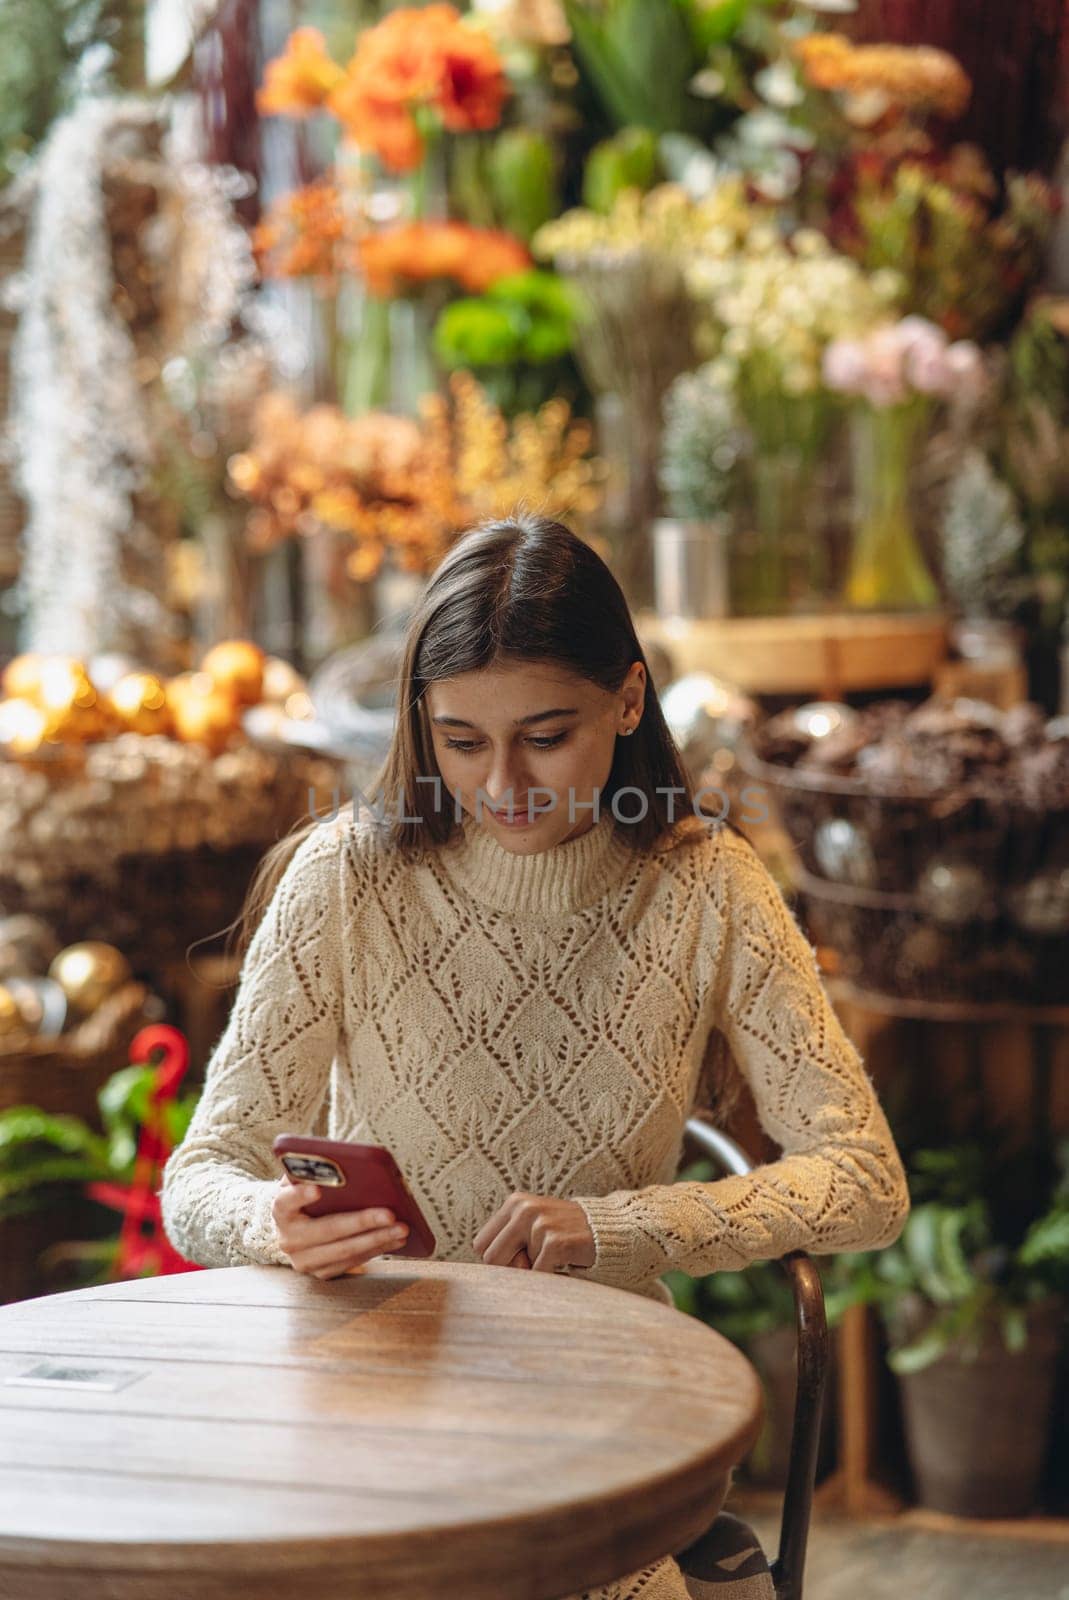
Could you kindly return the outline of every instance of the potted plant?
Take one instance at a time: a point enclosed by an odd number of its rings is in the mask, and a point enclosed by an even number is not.
[[[707,364],[695,372],[682,374],[670,387],[664,400],[659,482],[667,514],[653,522],[654,604],[660,617],[708,618],[728,616],[732,605],[729,573],[730,509],[736,464],[743,449],[742,431],[731,394]]]
[[[877,1307],[889,1340],[888,1363],[899,1379],[907,1444],[919,1500],[927,1507],[957,1515],[1006,1518],[1025,1515],[1037,1501],[1045,1460],[1069,1285],[1069,1143],[1059,1153],[1060,1173],[1033,1219],[1021,1221],[1021,1204],[1042,1153],[1025,1151],[1010,1159],[996,1157],[978,1143],[970,1142],[939,1150],[919,1150],[911,1163],[912,1212],[898,1241],[884,1251],[854,1258],[853,1294]]]

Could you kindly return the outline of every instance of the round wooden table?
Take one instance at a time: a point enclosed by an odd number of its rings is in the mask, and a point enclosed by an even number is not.
[[[19,1302],[0,1308],[0,1600],[171,1600],[196,1593],[199,1600],[553,1600],[619,1577],[692,1542],[716,1517],[730,1473],[755,1441],[763,1412],[758,1377],[739,1351],[699,1321],[637,1295],[569,1277],[482,1265],[379,1259],[358,1273],[324,1282],[279,1266],[232,1268],[144,1279]]]

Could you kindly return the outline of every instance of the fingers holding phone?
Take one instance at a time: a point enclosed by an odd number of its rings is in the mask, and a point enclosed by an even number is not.
[[[320,1193],[319,1185],[308,1182],[296,1183],[287,1172],[280,1180],[272,1206],[279,1244],[295,1270],[321,1278],[333,1278],[403,1246],[410,1230],[387,1208],[376,1207],[360,1210],[336,1212],[317,1217],[307,1217],[303,1208],[316,1201]]]

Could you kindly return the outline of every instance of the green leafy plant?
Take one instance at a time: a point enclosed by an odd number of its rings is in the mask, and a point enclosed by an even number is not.
[[[711,47],[728,45],[750,5],[733,2],[728,10],[691,0],[564,0],[564,10],[571,31],[573,56],[611,121],[618,127],[642,126],[658,134],[679,131],[706,138],[738,114],[733,107],[696,92],[694,80],[706,65]]]
[[[997,1326],[1008,1351],[1020,1351],[1028,1345],[1028,1307],[1055,1297],[1069,1298],[1069,1141],[1057,1152],[1057,1176],[1040,1214],[1021,1227],[1021,1195],[1031,1188],[1025,1173],[1038,1162],[1035,1151],[1002,1158],[973,1141],[942,1149],[918,1150],[909,1165],[913,1210],[899,1239],[884,1251],[840,1257],[845,1294],[855,1302],[875,1305],[883,1319],[890,1338],[889,1365],[898,1374],[918,1372],[954,1350],[967,1360],[975,1358],[990,1327]]]
[[[659,174],[657,139],[648,129],[639,127],[621,129],[615,136],[596,145],[588,156],[584,173],[582,196],[584,207],[607,216],[611,211],[620,193],[627,187],[645,192],[652,188]]]
[[[30,1105],[19,1105],[0,1113],[0,1221],[16,1219],[51,1206],[70,1191],[71,1185],[99,1184],[125,1186],[133,1180],[139,1132],[149,1115],[149,1100],[158,1071],[154,1065],[136,1063],[116,1071],[101,1088],[97,1097],[103,1132],[98,1132],[82,1119],[67,1114],[52,1114]],[[104,1238],[69,1242],[51,1249],[52,1262],[71,1261],[95,1272],[85,1283],[106,1281],[118,1248],[118,1234]],[[200,1094],[198,1089],[163,1105],[163,1129],[172,1147],[184,1137]]]
[[[486,178],[495,213],[494,220],[510,232],[529,241],[537,229],[558,212],[559,202],[555,151],[549,138],[537,129],[515,127],[504,130],[493,142],[486,159]],[[472,218],[487,225],[490,218]]]
[[[574,392],[577,387],[571,356],[577,317],[576,299],[569,285],[551,271],[531,270],[502,278],[482,295],[458,299],[445,308],[434,327],[434,349],[446,370],[471,370],[505,414],[534,409],[553,394]]]

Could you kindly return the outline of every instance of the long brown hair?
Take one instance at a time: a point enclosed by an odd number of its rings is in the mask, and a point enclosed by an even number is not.
[[[608,808],[619,789],[634,788],[648,799],[645,817],[614,824],[618,835],[636,850],[677,844],[702,832],[683,822],[694,814],[693,788],[666,721],[625,598],[615,577],[596,551],[560,522],[524,512],[482,524],[462,535],[438,565],[407,623],[398,687],[398,717],[388,754],[364,799],[382,815],[379,838],[412,855],[445,842],[459,826],[448,805],[436,802],[436,785],[424,780],[438,776],[425,700],[428,685],[508,661],[550,662],[615,693],[636,660],[647,668],[644,710],[633,736],[618,740],[601,803]],[[244,951],[281,877],[300,844],[320,822],[315,817],[271,847],[255,875],[239,926],[239,948]],[[636,804],[624,800],[620,810],[629,818]]]

